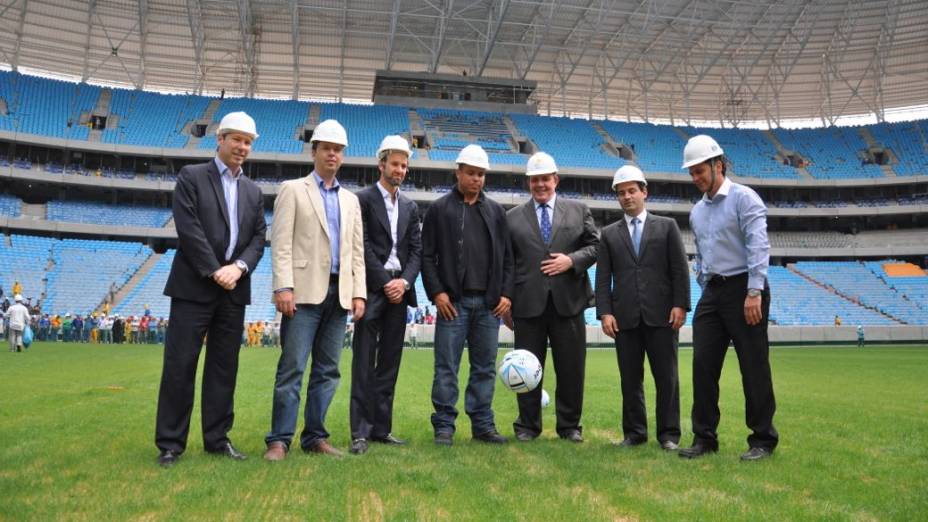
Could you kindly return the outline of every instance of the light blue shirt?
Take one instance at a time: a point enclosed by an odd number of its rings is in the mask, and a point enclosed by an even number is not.
[[[548,206],[548,213],[550,221],[553,228],[554,216],[554,211],[557,194],[555,193],[548,202],[544,203]],[[540,229],[541,227],[541,215],[542,217],[541,206],[542,204],[537,201],[533,199],[534,206],[535,206],[536,216]]]
[[[330,244],[331,266],[330,274],[338,274],[340,269],[340,208],[338,194],[340,187],[337,179],[333,179],[333,183],[331,188],[326,188],[325,183],[314,169],[311,174],[318,186],[323,200],[328,230]]]
[[[234,174],[217,156],[214,161],[220,173],[220,177],[227,209],[230,232],[229,237],[229,243],[225,252],[225,259],[227,262],[231,260],[238,237],[239,227],[237,214],[238,186],[238,179],[242,172],[241,166]]]
[[[376,185],[382,196],[385,205],[391,232],[392,245],[390,253],[384,267],[385,270],[401,270],[401,264],[398,258],[397,251],[397,240],[399,193],[399,188],[397,188],[395,201],[392,194],[378,181]]]
[[[713,275],[730,276],[748,272],[748,289],[764,289],[769,263],[769,245],[766,220],[767,208],[757,193],[748,187],[734,183],[726,178],[714,197],[709,198],[707,194],[695,205],[690,215],[690,225],[695,235],[697,253],[695,267],[699,284],[703,288]]]

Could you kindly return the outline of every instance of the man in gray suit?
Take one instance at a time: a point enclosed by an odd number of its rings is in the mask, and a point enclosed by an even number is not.
[[[680,436],[679,389],[677,362],[678,329],[683,325],[690,301],[688,265],[680,232],[674,219],[649,214],[645,209],[647,183],[642,172],[636,167],[628,165],[619,169],[614,176],[612,187],[625,214],[624,218],[603,228],[598,254],[596,281],[596,306],[604,334],[615,339],[623,400],[622,424],[624,439],[617,444],[624,447],[636,446],[647,442],[647,423],[643,390],[644,358],[646,353],[657,390],[656,401],[657,438],[663,450],[677,450]]]
[[[557,421],[556,430],[560,437],[575,442],[582,442],[580,419],[582,410],[586,346],[586,335],[583,311],[591,305],[593,294],[587,270],[595,261],[599,236],[590,211],[585,204],[557,196],[556,191],[559,179],[554,158],[541,151],[528,160],[526,173],[531,197],[529,201],[510,210],[507,214],[515,265],[514,276],[515,285],[510,324],[514,328],[515,347],[533,352],[544,367],[549,340],[557,379],[555,399]],[[534,391],[518,395],[519,416],[513,426],[519,441],[529,441],[539,436],[542,430],[541,409],[541,384]]]

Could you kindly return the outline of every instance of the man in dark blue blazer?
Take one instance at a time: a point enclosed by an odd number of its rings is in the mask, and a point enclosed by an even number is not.
[[[156,424],[156,444],[160,451],[159,462],[163,467],[174,464],[185,449],[194,397],[194,383],[199,355],[205,336],[207,341],[201,403],[204,447],[207,452],[242,460],[246,457],[235,449],[227,436],[233,425],[233,399],[236,382],[240,343],[244,326],[245,307],[251,302],[250,277],[264,253],[266,230],[262,192],[256,184],[243,175],[242,166],[257,135],[254,122],[245,112],[227,114],[219,124],[217,155],[211,162],[183,167],[178,175],[173,196],[173,216],[178,235],[178,247],[164,291],[171,299],[170,316],[165,345]]]
[[[367,302],[365,314],[355,325],[353,345],[350,419],[352,442],[350,450],[354,455],[366,453],[370,441],[401,446],[406,442],[391,435],[394,393],[401,359],[406,327],[407,307],[418,307],[413,286],[420,270],[422,248],[418,206],[398,189],[406,177],[411,150],[406,140],[400,136],[386,136],[378,151],[380,177],[379,182],[357,193],[363,219]]]

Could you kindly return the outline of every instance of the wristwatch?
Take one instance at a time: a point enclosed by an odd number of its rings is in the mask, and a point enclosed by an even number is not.
[[[747,296],[749,297],[757,297],[761,295],[761,290],[752,288],[747,290]]]
[[[243,273],[247,273],[248,269],[247,265],[244,261],[240,260],[236,260],[234,263],[236,267],[240,269]]]
[[[407,282],[404,278],[403,283],[404,281],[404,287],[405,291],[409,291],[411,287],[411,286],[408,281]]]

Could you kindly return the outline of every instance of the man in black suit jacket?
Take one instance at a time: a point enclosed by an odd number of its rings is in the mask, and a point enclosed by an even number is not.
[[[557,420],[556,431],[560,437],[575,442],[582,442],[580,419],[582,410],[586,347],[586,331],[583,311],[592,305],[593,291],[586,271],[595,261],[599,236],[590,211],[585,204],[557,196],[556,189],[559,179],[554,158],[541,151],[528,160],[526,171],[531,198],[507,213],[514,260],[514,290],[511,316],[516,348],[529,350],[536,355],[544,367],[548,345],[550,341],[557,382],[555,402]],[[539,436],[542,429],[541,384],[534,390],[518,395],[519,416],[513,425],[517,440],[529,441]]]
[[[398,445],[406,443],[391,434],[394,393],[401,359],[406,327],[407,306],[418,307],[413,287],[421,266],[421,242],[420,221],[417,204],[398,190],[406,177],[411,151],[405,139],[399,136],[386,136],[378,151],[380,178],[376,184],[358,192],[364,230],[365,267],[367,288],[367,303],[364,317],[356,322],[353,343],[350,419],[352,442],[350,450],[354,455],[367,452],[369,441]]]
[[[227,434],[233,426],[233,404],[240,343],[244,326],[245,306],[251,302],[250,277],[264,253],[266,226],[262,193],[256,184],[242,174],[242,166],[256,137],[254,122],[246,113],[227,114],[219,125],[217,155],[211,162],[183,167],[178,175],[173,196],[173,215],[178,235],[178,247],[164,291],[171,298],[170,323],[165,342],[163,370],[159,394],[156,427],[156,444],[160,451],[159,463],[164,466],[173,465],[185,449],[194,397],[194,384],[198,359],[205,335],[207,342],[201,401],[204,446],[206,451],[241,460],[246,458],[232,446]]]
[[[623,400],[623,440],[618,444],[627,447],[643,444],[647,439],[647,425],[643,388],[644,358],[647,353],[657,392],[657,438],[663,449],[670,451],[677,450],[680,437],[679,389],[677,363],[678,331],[683,324],[690,303],[688,266],[681,235],[674,219],[649,214],[646,210],[647,182],[638,167],[627,165],[615,172],[613,188],[625,213],[625,218],[603,228],[598,255],[596,281],[596,306],[604,334],[615,339]]]

